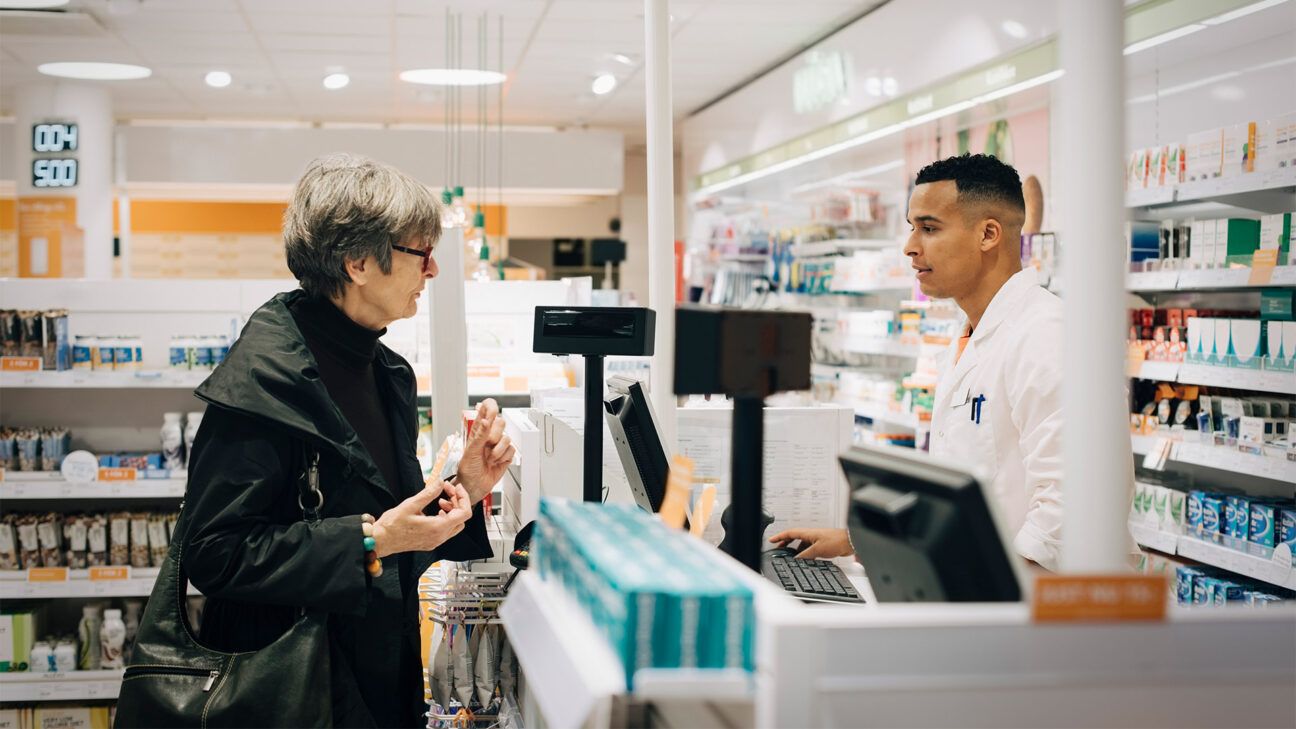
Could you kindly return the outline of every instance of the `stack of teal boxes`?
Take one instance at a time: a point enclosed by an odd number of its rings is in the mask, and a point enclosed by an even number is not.
[[[542,578],[560,583],[588,613],[596,626],[608,639],[625,669],[628,689],[633,689],[634,672],[642,668],[754,669],[755,614],[752,591],[735,577],[712,546],[677,530],[668,529],[658,518],[632,505],[597,504],[545,499],[541,505],[531,557]]]

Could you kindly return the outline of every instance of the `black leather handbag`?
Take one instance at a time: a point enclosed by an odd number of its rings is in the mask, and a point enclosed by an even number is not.
[[[330,678],[330,655],[326,613],[305,610],[290,629],[268,646],[254,652],[230,653],[215,651],[200,645],[188,620],[185,597],[187,581],[182,566],[183,537],[173,540],[142,617],[132,660],[126,669],[116,711],[115,726],[119,729],[141,727],[327,727],[333,724]],[[299,485],[304,520],[315,522],[324,498],[318,487],[318,453],[309,452]]]

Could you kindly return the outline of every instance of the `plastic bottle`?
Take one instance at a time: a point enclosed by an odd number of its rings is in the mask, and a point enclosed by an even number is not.
[[[36,673],[44,673],[55,672],[56,666],[53,652],[48,641],[37,641],[33,646],[30,652],[30,671]]]
[[[121,610],[109,609],[104,612],[104,619],[100,634],[101,654],[101,668],[107,669],[124,667],[124,648],[126,633],[126,628],[121,616]]]
[[[55,665],[58,672],[71,672],[77,670],[78,653],[76,645],[71,639],[63,639],[58,642],[53,652]]]
[[[143,608],[143,602],[139,600],[127,600],[124,602],[125,610],[124,620],[126,631],[126,639],[125,656],[128,661],[132,656]]]
[[[99,611],[99,607],[95,605],[84,605],[83,614],[78,629],[79,645],[78,664],[79,670],[99,670],[101,660],[100,633],[103,621]]]
[[[193,444],[201,422],[203,414],[202,412],[189,412],[186,418],[186,425],[184,433],[185,449],[185,463],[187,469],[192,455],[193,448]]]
[[[184,468],[185,464],[184,454],[185,436],[184,429],[181,422],[182,414],[178,412],[166,412],[164,416],[164,422],[161,429],[161,445],[165,468],[175,470]]]

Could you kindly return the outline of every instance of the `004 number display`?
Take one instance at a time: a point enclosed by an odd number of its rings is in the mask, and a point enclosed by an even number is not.
[[[73,123],[43,123],[33,125],[32,138],[32,151],[39,153],[51,153],[76,151],[78,147],[78,125]]]
[[[76,186],[78,177],[78,161],[74,159],[34,159],[32,169],[32,186],[36,188],[63,188]]]

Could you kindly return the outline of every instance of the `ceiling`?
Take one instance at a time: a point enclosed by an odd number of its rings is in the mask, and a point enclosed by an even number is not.
[[[478,66],[478,18],[488,15],[487,68],[499,69],[500,18],[503,22],[503,65],[507,73],[505,119],[508,125],[589,126],[623,129],[634,138],[645,122],[643,1],[637,0],[148,0],[75,0],[60,13],[0,14],[0,114],[10,114],[14,88],[19,84],[51,81],[35,71],[38,64],[57,61],[105,61],[151,66],[152,78],[110,83],[116,116],[125,119],[225,119],[387,123],[438,122],[445,117],[445,97],[440,89],[399,82],[402,69],[446,66],[446,11],[462,11],[463,66]],[[679,119],[775,63],[886,0],[682,0],[671,2],[674,116]],[[614,73],[621,82],[612,93],[598,98],[589,87],[599,73]],[[322,77],[337,69],[351,75],[351,85],[335,92],[322,88]],[[221,90],[207,87],[202,79],[211,69],[231,72],[234,84]],[[478,91],[465,88],[462,99],[466,118],[474,118]],[[497,88],[487,91],[493,120]],[[613,59],[615,53],[629,56],[631,65]]]

